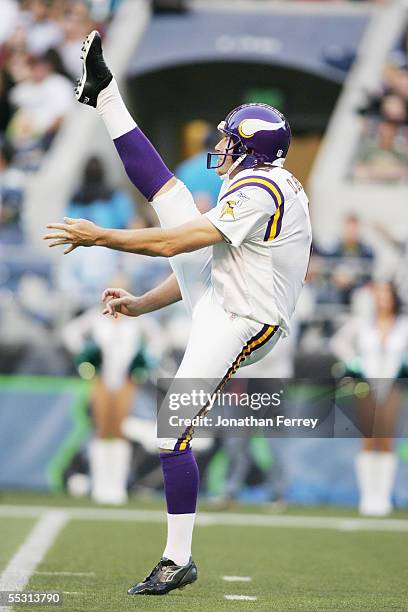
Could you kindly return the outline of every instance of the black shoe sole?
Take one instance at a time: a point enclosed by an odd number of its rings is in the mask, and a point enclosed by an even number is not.
[[[85,38],[82,49],[83,53],[81,57],[83,61],[82,74],[77,86],[75,90],[75,96],[78,101],[87,105],[91,99],[83,94],[87,78],[86,60],[91,46],[97,32],[94,30]]]
[[[95,86],[87,82],[88,77],[87,68],[87,57],[96,36],[100,34],[94,29],[85,39],[82,48],[83,55],[80,57],[83,61],[82,74],[75,89],[75,98],[81,103],[95,107],[96,107],[98,95],[104,88],[108,86],[114,76],[107,67],[107,76]]]

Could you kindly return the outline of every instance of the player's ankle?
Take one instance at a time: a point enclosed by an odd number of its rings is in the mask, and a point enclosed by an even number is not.
[[[191,553],[187,554],[181,554],[174,551],[168,550],[166,548],[163,554],[163,558],[165,558],[171,560],[176,565],[182,567],[186,566],[190,561],[191,555]]]

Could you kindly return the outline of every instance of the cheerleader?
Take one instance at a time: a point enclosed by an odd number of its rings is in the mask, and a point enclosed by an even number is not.
[[[397,463],[393,440],[401,406],[401,395],[396,381],[402,376],[408,350],[408,317],[401,314],[399,300],[393,284],[389,282],[376,282],[372,285],[373,307],[372,315],[363,319],[353,317],[337,332],[332,341],[332,351],[344,364],[346,372],[368,382],[371,388],[367,396],[358,400],[358,415],[363,436],[362,447],[356,458],[356,470],[359,493],[359,511],[364,516],[385,516],[392,511],[392,494],[395,478]]]
[[[127,499],[127,483],[131,452],[130,444],[123,434],[122,425],[128,414],[134,399],[140,374],[152,367],[152,355],[157,360],[161,351],[159,347],[160,330],[154,320],[147,317],[142,318],[130,318],[119,315],[115,318],[102,316],[100,309],[96,308],[88,311],[73,320],[63,329],[62,338],[65,345],[74,356],[80,372],[85,363],[95,373],[91,398],[92,413],[95,431],[89,447],[91,482],[91,494],[94,502],[118,505],[125,503]]]

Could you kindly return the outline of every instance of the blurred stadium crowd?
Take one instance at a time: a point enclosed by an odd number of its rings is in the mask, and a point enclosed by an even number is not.
[[[367,104],[360,110],[363,123],[363,134],[357,154],[353,171],[354,180],[358,181],[398,183],[407,181],[408,175],[408,28],[403,34],[390,55],[387,64],[384,69],[383,78],[380,89],[374,92],[367,92]]]
[[[94,26],[104,32],[116,2],[107,1],[85,2],[81,0],[2,0],[0,7],[0,162],[1,190],[0,223],[2,241],[17,243],[22,239],[20,221],[24,203],[24,189],[28,174],[37,171],[44,155],[48,150],[61,123],[73,104],[72,82],[81,70],[80,57],[83,38]]]
[[[156,376],[170,376],[175,372],[188,336],[188,323],[181,304],[139,319],[114,321],[100,317],[99,296],[107,286],[119,286],[141,295],[163,280],[170,272],[168,262],[97,249],[79,249],[53,266],[49,261],[23,258],[26,243],[23,228],[25,186],[31,174],[37,171],[73,101],[72,84],[80,72],[80,49],[84,36],[96,26],[103,34],[120,0],[1,0],[0,7],[0,314],[0,373],[76,376],[95,381],[92,402],[98,439],[121,437],[123,423],[133,403],[142,414]],[[297,309],[292,338],[283,345],[282,353],[262,362],[252,376],[267,376],[272,370],[283,377],[329,375],[334,362],[342,356],[333,355],[332,337],[352,316],[370,318],[376,307],[375,280],[384,279],[394,282],[403,308],[408,306],[408,243],[400,236],[390,234],[382,225],[370,226],[346,209],[336,242],[330,246],[315,244],[306,284]],[[382,91],[367,93],[367,105],[359,110],[365,128],[352,173],[355,181],[405,182],[408,175],[407,103],[408,99],[408,34],[404,34],[385,67]],[[70,201],[66,203],[66,216],[87,218],[102,226],[118,228],[141,227],[154,222],[144,208],[135,203],[134,193],[110,183],[103,161],[95,155],[87,161]],[[186,182],[203,212],[216,204],[218,179],[205,169],[204,151],[214,145],[214,128],[197,118],[186,131],[183,149],[191,152],[174,171]],[[226,497],[235,497],[249,467],[248,453],[237,442],[229,441],[229,453],[236,471],[230,474]],[[139,421],[137,425],[128,422],[127,436],[148,445],[153,437],[152,429],[145,430]],[[98,501],[124,501],[123,488],[104,497],[102,477],[101,492],[94,495]],[[284,497],[277,480],[272,478],[275,498]],[[391,254],[384,272],[383,243]],[[113,341],[120,338],[118,354],[112,351]],[[118,446],[117,453],[125,455],[129,449]],[[115,418],[108,416],[113,403]],[[148,416],[153,417],[154,405]]]

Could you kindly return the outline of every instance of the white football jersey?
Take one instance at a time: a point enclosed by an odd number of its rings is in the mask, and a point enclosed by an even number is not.
[[[287,335],[289,329],[289,323],[305,279],[310,255],[312,236],[307,196],[301,184],[291,173],[280,167],[244,170],[233,178],[225,181],[219,196],[217,206],[205,215],[222,233],[226,240],[213,246],[212,282],[217,299],[226,311],[267,324],[279,325]]]

